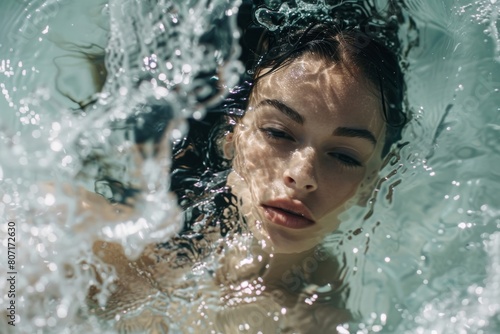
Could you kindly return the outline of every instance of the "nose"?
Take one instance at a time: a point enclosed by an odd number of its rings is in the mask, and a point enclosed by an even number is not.
[[[316,154],[312,148],[306,148],[302,150],[298,150],[293,153],[288,166],[285,170],[283,176],[285,185],[297,191],[311,192],[316,190],[318,186],[316,178],[314,165],[315,155]]]

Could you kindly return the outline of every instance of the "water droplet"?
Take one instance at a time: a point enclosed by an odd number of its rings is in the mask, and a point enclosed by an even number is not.
[[[64,305],[59,305],[59,307],[57,309],[57,316],[60,318],[66,318],[66,317],[68,313],[67,307]]]
[[[53,194],[49,193],[47,194],[46,195],[44,200],[44,204],[48,206],[52,206],[55,202],[55,198]]]
[[[51,149],[56,152],[57,152],[61,151],[63,147],[62,143],[58,140],[53,141],[50,145]]]
[[[2,201],[6,204],[7,204],[11,203],[12,199],[10,195],[8,194],[4,194],[2,198]]]

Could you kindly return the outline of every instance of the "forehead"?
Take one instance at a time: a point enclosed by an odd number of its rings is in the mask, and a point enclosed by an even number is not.
[[[334,63],[313,55],[309,54],[296,59],[284,67],[263,76],[258,82],[252,94],[250,105],[256,105],[263,99],[278,99],[296,110],[307,118],[313,117],[328,122],[332,122],[342,126],[365,128],[373,132],[377,135],[381,134],[385,128],[381,98],[376,88],[357,67],[342,63]],[[265,69],[260,75],[266,73]]]

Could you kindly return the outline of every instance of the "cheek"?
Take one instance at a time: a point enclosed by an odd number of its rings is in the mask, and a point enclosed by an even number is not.
[[[267,144],[263,134],[258,130],[249,130],[240,132],[236,138],[235,145],[235,156],[233,162],[233,169],[238,176],[239,182],[239,193],[244,201],[258,202],[274,196],[278,191],[280,187],[279,182],[281,173],[284,164],[282,159],[279,158],[274,150]]]
[[[363,171],[357,172],[352,171],[346,172],[331,170],[323,172],[324,173],[320,187],[321,191],[317,199],[321,201],[323,207],[323,211],[326,216],[336,215],[352,206],[351,201],[354,203],[358,191],[365,175]]]
[[[273,153],[269,146],[265,142],[262,134],[256,129],[246,129],[246,130],[239,132],[235,142],[235,157],[233,167],[241,176],[247,179],[252,179],[269,176],[279,165],[277,160],[273,157]]]
[[[235,136],[234,156],[233,165],[234,170],[241,176],[246,178],[250,174],[249,171],[254,170],[258,167],[256,164],[256,160],[255,158],[258,154],[257,149],[252,147],[252,143],[255,142],[255,137],[248,128],[237,132]]]

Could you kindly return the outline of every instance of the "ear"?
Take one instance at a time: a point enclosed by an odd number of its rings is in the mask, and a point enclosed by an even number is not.
[[[234,156],[234,132],[230,132],[226,134],[223,145],[223,152],[224,158],[228,160],[232,160]]]

